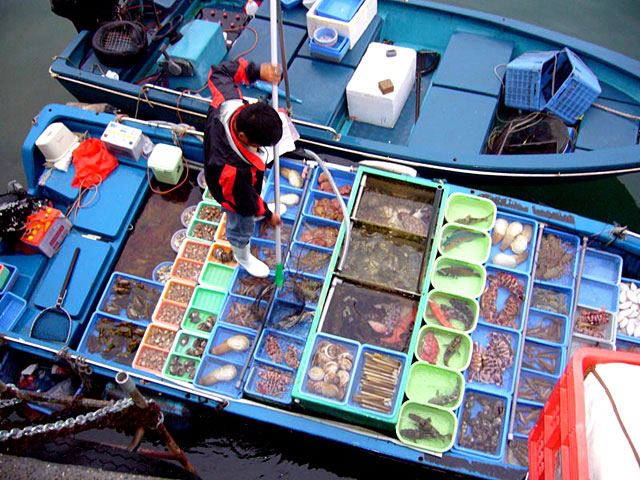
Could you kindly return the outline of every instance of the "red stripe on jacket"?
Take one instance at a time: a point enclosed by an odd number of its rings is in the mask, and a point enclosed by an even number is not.
[[[235,184],[236,174],[237,168],[227,164],[224,167],[220,175],[219,183],[222,188],[222,192],[225,198],[231,203],[235,203],[235,201],[233,193],[233,189]]]

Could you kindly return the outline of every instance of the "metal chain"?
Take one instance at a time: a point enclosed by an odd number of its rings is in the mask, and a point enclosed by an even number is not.
[[[22,429],[16,428],[9,430],[0,430],[0,442],[5,442],[13,439],[17,440],[24,436],[31,437],[42,433],[59,432],[63,429],[69,429],[73,428],[77,425],[83,426],[88,423],[92,423],[97,422],[104,418],[130,408],[134,403],[131,398],[127,398],[116,401],[113,405],[104,407],[92,412],[52,423],[26,427]]]

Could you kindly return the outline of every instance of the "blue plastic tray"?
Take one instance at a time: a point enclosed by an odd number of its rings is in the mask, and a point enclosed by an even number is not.
[[[274,241],[257,239],[253,238],[250,241],[250,250],[253,255],[267,265],[271,272],[275,272],[276,266],[276,246]],[[282,250],[281,257],[284,262],[284,248],[281,243]]]
[[[551,394],[560,376],[549,375],[541,373],[524,368],[522,368],[520,374],[518,396],[518,400],[526,400],[535,405],[544,406],[548,398]],[[535,389],[531,387],[532,382],[537,382]]]
[[[340,62],[349,50],[350,46],[350,39],[342,35],[338,35],[336,43],[331,47],[320,45],[315,42],[312,37],[309,40],[309,48],[312,56],[325,60],[335,62]]]
[[[305,273],[320,276],[326,276],[328,272],[328,268],[330,263],[332,254],[327,250],[319,247],[317,248],[310,245],[297,242],[294,242],[292,246],[285,266],[290,270],[297,272]]]
[[[256,299],[228,294],[223,304],[218,320],[226,323],[254,330],[258,327],[262,314],[266,309],[267,305],[267,301],[261,301],[257,316],[254,306]],[[234,312],[238,309],[245,309],[249,307],[254,309],[250,310],[251,314],[247,317],[242,317],[247,324],[241,325],[238,318],[234,318]]]
[[[501,242],[491,246],[489,258],[487,265],[498,266],[507,270],[513,270],[522,273],[530,274],[532,270],[534,256],[533,251],[534,251],[537,239],[538,227],[538,222],[523,218],[516,215],[508,214],[498,211],[496,217],[496,221],[501,218],[505,219],[510,223],[516,221],[520,222],[523,226],[528,225],[532,227],[532,237],[527,248],[529,255],[526,260],[525,260],[517,266],[513,268],[506,267],[501,265],[497,265],[493,262],[493,258],[498,254],[501,253],[509,255],[514,255],[513,251],[509,247],[501,251]],[[493,228],[489,233],[493,233]]]
[[[527,328],[525,334],[528,339],[534,339],[538,342],[552,345],[565,346],[568,344],[569,337],[570,323],[567,316],[539,310],[531,308],[528,313]],[[557,323],[557,330],[546,335],[542,332],[538,333],[535,329],[548,328]]]
[[[528,369],[551,375],[560,375],[564,370],[566,359],[566,349],[562,346],[554,346],[526,339],[522,355],[522,366]]]
[[[2,263],[9,273],[6,281],[0,290],[0,295],[3,295],[11,290],[17,279],[18,275],[18,268],[15,266],[2,262]]]
[[[306,339],[308,335],[314,316],[316,310],[309,308],[305,308],[299,313],[301,305],[281,300],[276,299],[269,314],[266,326],[277,331],[281,331],[302,339]],[[294,319],[290,318],[295,315],[300,315]]]
[[[328,168],[328,170],[332,177],[338,189],[343,189],[342,196],[347,198],[350,197],[350,193],[346,195],[344,192],[353,190],[347,187],[353,187],[355,180],[355,174],[353,173],[338,169]],[[319,180],[324,171],[320,168],[316,168],[314,175],[312,186],[313,190],[324,191],[327,193],[333,193],[333,189],[329,189],[329,191],[321,190]]]
[[[620,284],[623,262],[622,257],[618,255],[591,248],[587,248],[585,252],[582,274],[582,277],[609,283],[616,284]]]
[[[285,158],[280,158],[279,163],[280,167],[295,170],[302,176],[310,173],[309,167],[302,163],[292,160]],[[291,185],[287,177],[281,174],[280,177],[280,186],[282,187],[297,188],[300,195],[302,194],[302,187],[295,187]],[[270,168],[268,175],[268,183],[272,185],[274,184],[275,168]],[[307,169],[307,174],[304,173],[305,169]]]
[[[218,357],[223,360],[243,364],[247,359],[249,351],[257,333],[250,329],[246,329],[235,325],[225,324],[221,322],[216,324],[209,339],[205,352],[205,354]],[[211,350],[216,346],[219,346],[229,338],[237,335],[245,335],[249,340],[249,345],[246,350],[240,351],[230,350],[226,352],[221,352],[214,355]]]
[[[562,243],[563,249],[568,255],[572,256],[572,260],[565,269],[556,272],[553,268],[556,264],[552,265],[551,268],[543,270],[540,265],[541,259],[539,255],[535,279],[537,281],[542,281],[546,283],[568,287],[573,287],[576,280],[579,256],[578,252],[580,245],[580,237],[548,228],[543,231],[543,243],[548,237],[553,236]]]
[[[524,314],[525,308],[527,304],[530,277],[527,275],[491,267],[486,267],[487,277],[485,290],[479,301],[481,307],[479,314],[479,321],[486,324],[498,325],[502,327],[520,331],[522,330]],[[517,315],[513,320],[512,326],[497,323],[502,321],[499,316],[500,312],[504,310],[506,302],[510,297],[519,298],[520,293],[514,291],[518,288],[522,295],[522,299],[513,303],[514,306],[519,303],[519,307]],[[498,283],[497,296],[495,303],[496,312],[493,316],[493,319],[485,318],[482,306],[484,296],[490,296],[489,284],[492,281]],[[511,292],[508,287],[513,288],[514,292]],[[508,280],[498,280],[500,279],[510,279]],[[512,304],[513,300],[508,303]]]
[[[262,361],[272,363],[282,367],[286,367],[297,371],[305,344],[305,342],[299,338],[279,331],[267,328],[263,330],[255,355],[255,358]]]
[[[256,397],[260,399],[279,404],[291,404],[291,392],[295,379],[295,372],[290,369],[266,362],[255,361],[250,371],[245,387],[245,393],[249,396]],[[276,376],[278,380],[271,380]]]
[[[22,298],[10,292],[6,292],[0,299],[0,332],[7,333],[15,326],[26,308],[26,301]]]
[[[276,298],[294,303],[300,303],[304,300],[306,306],[311,307],[316,307],[323,285],[325,279],[322,277],[289,271],[285,271],[284,276],[284,285],[276,292]],[[307,292],[312,295],[302,298],[300,292]],[[301,287],[301,281],[308,284],[300,290],[296,287]]]
[[[100,300],[98,305],[97,311],[125,320],[138,321],[151,321],[154,310],[164,288],[163,284],[120,272],[113,272]],[[128,310],[126,306],[121,307],[117,300],[126,301],[127,305],[132,305],[132,300],[134,296],[133,288],[142,288],[148,292],[154,292],[147,296],[149,302],[146,302],[144,309],[137,308]],[[119,294],[115,292],[116,282],[121,279],[131,282],[132,286],[131,292],[127,295],[123,294]],[[140,294],[135,296],[140,298]]]
[[[294,205],[286,205],[286,211],[282,217],[284,219],[295,220],[297,213],[301,206],[304,200],[302,196],[302,190],[298,188],[294,188],[281,185],[280,188],[280,196],[291,194],[295,194],[298,195],[299,199],[298,203]],[[265,203],[273,202],[275,197],[275,189],[273,184],[268,184],[266,189],[262,194]]]
[[[257,222],[255,228],[252,238],[255,238],[263,240],[270,240],[275,242],[275,228],[263,221],[261,222]],[[281,227],[281,242],[284,246],[288,243],[293,235],[293,226],[294,220],[287,218],[282,218],[283,224]]]
[[[199,366],[194,382],[194,386],[201,389],[210,391],[236,398],[240,396],[242,392],[242,388],[236,388],[236,384],[244,364],[229,361],[226,359],[212,356],[205,354]],[[224,366],[225,365],[232,365],[236,370],[236,376],[230,380],[224,381],[219,381],[210,385],[206,385],[202,383],[204,377],[214,370]]]
[[[321,0],[316,7],[316,14],[322,16],[335,19],[336,20],[344,22],[349,22],[353,17],[364,2],[364,0]]]
[[[539,406],[529,402],[519,400],[516,405],[516,410],[514,420],[514,428],[513,432],[522,435],[528,435],[531,430],[537,421],[542,408]]]
[[[298,243],[308,243],[311,245],[333,251],[335,246],[339,232],[340,226],[333,222],[316,217],[311,217],[303,214],[298,224],[294,238]],[[319,228],[327,229],[328,235],[323,235],[320,241],[318,235],[312,236],[314,235],[309,236],[313,230]]]
[[[569,316],[573,305],[573,294],[574,290],[570,288],[557,287],[552,285],[535,281],[531,295],[530,307],[547,312],[552,312],[558,314]],[[546,302],[546,298],[553,298],[553,302]]]
[[[581,280],[578,293],[578,304],[585,306],[598,309],[604,307],[607,312],[618,312],[619,287],[616,285],[602,282],[583,277]]]
[[[264,279],[259,279],[250,275],[244,268],[236,268],[230,283],[231,287],[229,290],[230,293],[239,296],[253,298],[257,298],[257,297],[263,289],[273,285],[275,281],[275,274],[272,273]],[[268,298],[265,293],[264,298]]]
[[[313,218],[320,218],[331,222],[337,226],[343,221],[343,214],[340,209],[339,202],[334,194],[313,190],[306,196],[303,212],[306,216]],[[338,208],[340,212],[337,218],[328,218],[326,214],[323,214],[317,210],[315,214],[313,210],[317,201],[330,202]]]

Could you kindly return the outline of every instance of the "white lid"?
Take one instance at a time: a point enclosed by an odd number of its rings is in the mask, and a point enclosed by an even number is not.
[[[149,157],[148,162],[149,167],[159,170],[166,171],[173,171],[182,160],[182,151],[179,147],[167,144],[160,143],[155,145]]]
[[[71,159],[72,151],[79,145],[79,140],[63,123],[57,122],[49,125],[38,138],[35,144],[45,157],[47,163],[55,165],[58,168],[66,171]]]

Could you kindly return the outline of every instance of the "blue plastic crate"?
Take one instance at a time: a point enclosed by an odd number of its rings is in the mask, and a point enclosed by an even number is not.
[[[286,211],[282,217],[284,219],[295,220],[297,213],[301,206],[304,200],[302,197],[302,190],[298,188],[289,187],[281,185],[280,188],[280,196],[292,194],[298,195],[299,199],[295,205],[286,205]],[[268,203],[274,202],[275,196],[275,189],[274,185],[270,183],[262,195],[265,202]]]
[[[15,326],[26,308],[26,301],[22,298],[10,292],[8,292],[0,297],[0,332],[7,333]]]
[[[501,253],[507,255],[515,255],[509,246],[504,245],[505,249],[501,249],[502,245],[500,241],[491,247],[489,259],[486,265],[498,266],[507,270],[513,270],[522,273],[530,274],[532,270],[535,246],[537,240],[538,222],[515,215],[503,213],[499,211],[496,216],[496,221],[501,218],[506,220],[510,223],[516,221],[521,223],[524,227],[529,226],[532,230],[532,235],[526,250],[529,254],[527,258],[518,265],[512,268],[501,265],[497,265],[493,260],[496,255]],[[493,228],[489,233],[493,233]]]
[[[309,167],[306,165],[300,162],[285,158],[279,158],[279,165],[281,169],[280,180],[280,187],[297,188],[300,194],[302,193],[302,187],[295,187],[291,185],[288,178],[282,174],[282,168],[290,169],[297,171],[304,180],[304,176],[309,173]],[[268,184],[274,185],[275,168],[270,168],[268,175]],[[272,163],[271,167],[274,167]]]
[[[564,346],[568,345],[570,325],[567,315],[563,315],[531,308],[528,313],[527,328],[525,334],[527,339],[533,339],[538,342],[553,345]]]
[[[582,274],[583,278],[588,278],[617,285],[621,282],[621,277],[623,261],[621,256],[614,254],[591,248],[587,248],[585,251]]]
[[[239,296],[253,298],[257,298],[264,289],[274,284],[275,282],[275,275],[273,272],[267,277],[263,279],[251,276],[244,268],[236,268],[234,274],[230,283],[231,287],[229,291],[232,294]],[[267,299],[266,292],[263,298]]]
[[[228,294],[223,304],[218,320],[226,323],[235,325],[254,330],[258,327],[267,306],[267,301],[261,301],[258,307],[256,304],[256,299]]]
[[[295,303],[304,303],[309,307],[316,307],[325,279],[322,277],[289,271],[284,271],[284,285],[276,292],[276,298]]]
[[[245,387],[245,393],[249,396],[256,397],[260,399],[279,404],[283,404],[287,405],[291,403],[291,392],[295,379],[295,372],[285,367],[277,366],[268,362],[255,361],[250,371]]]
[[[277,331],[281,331],[301,339],[306,339],[310,330],[315,313],[314,309],[308,308],[300,309],[303,305],[277,299],[273,303],[271,310],[269,313],[266,325],[267,327]]]
[[[540,111],[546,106],[546,100],[542,93],[542,87],[550,83],[553,67],[553,59],[556,52],[550,51],[544,52],[527,52],[519,56],[507,64],[505,75],[505,95],[504,102],[506,106],[527,110]]]
[[[18,275],[18,267],[3,262],[2,265],[8,270],[8,275],[4,284],[0,289],[0,295],[3,295],[11,290],[17,279]]]
[[[508,271],[492,267],[486,267],[487,277],[486,286],[479,302],[481,306],[479,316],[479,321],[483,323],[501,326],[501,327],[520,331],[522,330],[525,307],[527,305],[529,285],[530,279],[529,275],[517,273],[513,271]],[[491,318],[485,318],[489,313],[482,308],[486,296],[491,296],[490,284],[497,285],[497,296],[494,303],[496,311]],[[502,311],[506,314],[511,305],[519,305],[517,315],[502,317]],[[503,324],[508,318],[512,323],[510,324]],[[520,298],[520,300],[513,300]]]
[[[147,322],[151,321],[154,310],[160,298],[164,285],[150,280],[119,272],[113,272],[98,304],[97,311],[126,320]],[[121,280],[131,283],[131,289],[129,293],[120,293],[116,292],[117,284]],[[133,300],[134,296],[139,299],[143,298],[140,292],[146,292],[145,301],[143,306],[137,303],[134,305]]]
[[[355,175],[354,173],[338,169],[328,168],[328,170],[336,185],[339,191],[342,190],[341,195],[346,198],[350,197],[351,190],[355,181]],[[321,168],[316,168],[312,184],[312,189],[315,190],[324,191],[328,193],[333,193],[333,189],[329,187],[323,187],[329,189],[327,190],[322,189],[319,181],[324,173]]]
[[[306,195],[303,211],[304,214],[312,218],[320,218],[331,222],[338,227],[343,220],[343,213],[340,207],[339,201],[335,195],[331,193],[326,193],[321,191],[313,190]],[[332,215],[323,212],[319,205],[316,205],[316,202],[320,202],[324,203],[329,202],[339,210],[330,209],[330,213],[336,213],[335,218],[328,218]],[[317,210],[314,212],[314,207]]]
[[[274,241],[251,238],[250,243],[250,253],[266,264],[269,268],[271,272],[275,272],[276,266],[276,246]],[[281,261],[284,262],[284,247],[281,243],[282,252],[281,253]]]
[[[330,47],[317,44],[311,37],[309,40],[309,48],[312,56],[321,59],[333,62],[341,62],[344,57],[349,50],[350,46],[350,42],[349,38],[339,34],[336,43]]]
[[[251,237],[263,240],[270,240],[275,242],[275,228],[265,221],[261,221],[256,223],[253,236]],[[283,223],[280,228],[281,234],[281,244],[285,245],[289,243],[293,236],[293,229],[294,219],[282,218]]]
[[[539,310],[567,316],[569,316],[573,305],[573,289],[551,285],[540,282],[535,282],[531,294],[530,307]]]

